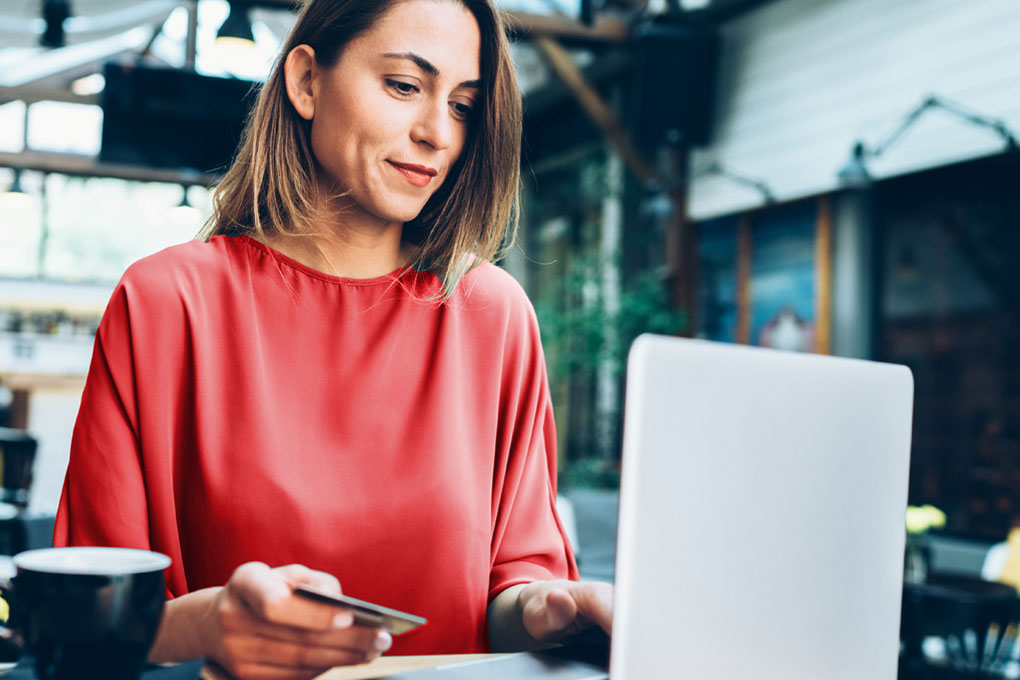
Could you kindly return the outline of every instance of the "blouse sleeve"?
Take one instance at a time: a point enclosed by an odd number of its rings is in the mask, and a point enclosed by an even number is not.
[[[493,514],[492,563],[489,586],[489,603],[502,590],[516,584],[545,579],[580,579],[573,553],[556,511],[556,432],[544,358],[534,311],[521,290],[523,313],[516,332],[519,336],[517,343],[511,343],[504,365],[501,391],[500,436],[493,492]]]
[[[69,462],[55,524],[54,544],[58,546],[89,545],[128,547],[146,549],[150,547],[147,516],[147,503],[140,456],[136,381],[133,367],[131,333],[125,290],[123,284],[115,290],[100,325],[72,439]]]

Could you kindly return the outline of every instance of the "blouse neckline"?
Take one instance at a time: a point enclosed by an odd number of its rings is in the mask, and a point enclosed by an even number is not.
[[[371,286],[383,284],[391,284],[410,272],[419,273],[410,265],[402,266],[392,272],[379,276],[367,278],[359,278],[343,277],[327,274],[308,266],[253,238],[246,234],[241,234],[235,237],[252,247],[272,257],[281,263],[305,275],[330,283],[352,286]]]

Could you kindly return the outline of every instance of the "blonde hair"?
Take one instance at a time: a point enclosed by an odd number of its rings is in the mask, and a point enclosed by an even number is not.
[[[301,9],[298,19],[252,109],[235,160],[214,192],[213,213],[199,234],[204,240],[216,235],[297,236],[314,234],[322,204],[315,179],[315,163],[310,144],[310,123],[297,115],[286,94],[284,68],[285,58],[297,45],[306,44],[313,48],[317,63],[325,69],[335,65],[347,43],[369,28],[399,0],[308,0]],[[518,222],[521,125],[521,101],[502,18],[489,0],[449,0],[461,3],[476,18],[481,36],[481,97],[461,156],[442,186],[433,194],[418,216],[404,225],[404,237],[417,247],[413,266],[434,272],[442,281],[443,297],[448,297],[462,277],[481,262],[498,260],[514,240]]]

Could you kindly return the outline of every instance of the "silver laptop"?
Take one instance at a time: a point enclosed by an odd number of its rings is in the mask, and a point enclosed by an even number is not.
[[[644,335],[631,348],[628,368],[616,579],[617,590],[609,673],[611,680],[685,679],[703,680],[892,680],[896,677],[913,392],[912,376],[906,367],[690,340]],[[556,678],[563,680],[596,680],[607,677],[597,664],[537,654],[520,654],[404,674],[393,678],[440,679]]]
[[[913,391],[912,374],[903,366],[644,335],[635,342],[629,357],[616,577],[617,599],[609,669],[612,680],[641,680],[658,677],[730,680],[895,680],[897,667]]]

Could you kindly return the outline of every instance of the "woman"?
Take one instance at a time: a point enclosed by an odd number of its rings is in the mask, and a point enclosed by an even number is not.
[[[312,0],[303,11],[255,107],[240,154],[219,188],[208,238],[168,249],[131,266],[118,286],[102,322],[76,428],[55,534],[56,544],[116,545],[154,549],[172,556],[166,612],[150,658],[164,662],[208,655],[239,677],[311,677],[328,667],[368,661],[392,645],[395,653],[476,652],[529,647],[594,626],[611,627],[611,586],[581,583],[555,510],[555,435],[535,314],[518,284],[488,261],[495,257],[515,217],[521,108],[502,26],[488,0]],[[430,623],[393,641],[385,632],[353,626],[350,613],[294,597],[291,587],[303,581],[340,592],[339,580],[350,595],[425,616]]]

